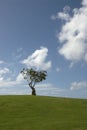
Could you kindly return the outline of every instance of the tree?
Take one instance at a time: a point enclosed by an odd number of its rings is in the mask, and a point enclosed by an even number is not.
[[[28,69],[23,68],[23,70],[21,72],[25,80],[26,79],[28,82],[28,84],[32,90],[32,95],[36,95],[36,92],[35,87],[36,83],[40,82],[46,79],[47,73],[47,71],[37,71],[31,68],[31,69],[26,68]]]

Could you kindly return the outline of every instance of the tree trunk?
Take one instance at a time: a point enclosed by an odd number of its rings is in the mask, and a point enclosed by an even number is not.
[[[32,89],[32,95],[36,96],[34,95],[36,95],[36,91],[34,87],[30,88]]]
[[[29,85],[32,90],[32,95],[36,96],[34,95],[36,95],[36,91],[34,87],[33,88],[32,83],[29,83]]]

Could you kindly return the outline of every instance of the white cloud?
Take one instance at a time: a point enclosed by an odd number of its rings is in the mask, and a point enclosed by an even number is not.
[[[10,77],[10,74],[8,78],[4,79],[4,76],[0,76],[0,87],[11,87],[16,86],[20,85],[18,86],[23,85],[24,80],[22,75],[23,74],[19,73],[16,78],[17,79],[12,80]]]
[[[3,81],[4,79],[4,78],[0,76],[0,81]]]
[[[75,90],[87,88],[87,82],[83,81],[79,81],[81,82],[75,82],[71,83],[70,90]]]
[[[0,63],[1,64],[5,63],[5,62],[1,60]]]
[[[16,82],[20,82],[24,81],[23,75],[20,73],[19,73],[16,79]]]
[[[24,84],[18,85],[20,84],[16,85],[16,82],[12,81],[14,82],[10,82],[8,83],[7,81],[8,86],[5,84],[3,84],[3,88],[1,85],[0,88],[0,95],[22,95],[26,94],[31,95],[31,90],[28,85],[22,85]],[[59,88],[55,87],[51,84],[47,83],[43,84],[37,84],[36,87],[36,91],[37,95],[52,96],[59,97],[57,96],[61,97],[60,96],[64,97],[67,95],[64,93],[68,92],[66,90]]]
[[[57,97],[61,95],[61,96],[65,96],[65,94],[67,90],[65,89],[61,89],[63,88],[55,87],[53,84],[47,83],[43,84],[38,84],[36,85],[36,89],[37,95],[51,96],[57,96]]]
[[[65,22],[62,26],[61,31],[58,35],[57,33],[57,37],[61,44],[62,43],[63,43],[59,49],[58,50],[59,54],[64,56],[66,59],[71,61],[72,63],[72,64],[82,60],[86,62],[87,62],[87,1],[85,0],[83,0],[82,3],[82,7],[78,9],[78,8],[73,9],[72,12],[73,13],[71,17],[68,12],[66,13],[63,11],[64,12],[59,12],[58,14],[58,18],[63,19],[61,20],[65,20]],[[67,17],[67,16],[69,16],[69,20]],[[68,15],[66,16],[65,14],[66,14]]]
[[[3,81],[4,80],[4,76],[10,72],[11,71],[7,68],[5,68],[1,69],[0,67],[0,81]]]
[[[83,6],[87,6],[87,0],[83,0],[82,3]]]
[[[70,16],[68,12],[70,11],[70,7],[69,6],[65,6],[63,9],[63,12],[60,12],[55,15],[52,15],[51,18],[52,20],[61,19],[67,21],[71,20],[70,19]]]
[[[35,51],[34,53],[27,57],[27,59],[24,59],[21,63],[26,65],[28,67],[35,67],[37,69],[47,70],[48,69],[51,67],[51,61],[46,61],[46,60],[48,53],[48,49],[44,47],[41,47],[41,48]]]
[[[15,78],[17,79],[12,80],[11,76],[12,76],[10,72],[12,72],[8,69],[10,68],[5,68],[7,67],[3,68],[0,68],[0,87],[6,87],[11,86],[20,85],[24,82],[21,81],[23,81],[23,77],[21,73],[19,73],[17,77]]]
[[[19,85],[19,82],[13,81],[2,80],[1,82],[0,80],[0,87],[12,87],[16,85]]]
[[[63,19],[61,20],[69,21],[70,19],[70,17],[68,13],[60,12],[58,14],[58,18]]]
[[[5,74],[10,72],[11,71],[7,68],[5,68],[1,69],[0,67],[0,75]]]

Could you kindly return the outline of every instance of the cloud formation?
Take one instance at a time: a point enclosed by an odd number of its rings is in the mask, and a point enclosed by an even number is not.
[[[87,88],[87,82],[83,81],[79,81],[81,82],[75,82],[71,83],[70,90],[75,90]]]
[[[0,64],[6,63],[4,61],[0,60]]]
[[[60,42],[61,43],[62,43],[61,47],[58,48],[58,52],[59,54],[64,56],[65,58],[65,59],[69,60],[73,63],[80,62],[78,61],[83,61],[87,62],[87,0],[83,0],[81,4],[82,4],[81,8],[77,9],[79,8],[74,8],[72,11],[72,15],[70,15],[69,10],[70,12],[69,8],[68,11],[64,11],[64,10],[63,8],[63,12],[59,12],[54,18],[55,19],[60,19],[64,21],[64,22],[61,29],[60,33],[57,34],[57,37]]]
[[[20,73],[19,73],[16,79],[16,82],[20,82],[24,81],[23,75]]]
[[[0,69],[0,75],[5,74],[10,72],[11,71],[7,68],[2,68],[4,69]]]
[[[4,80],[4,75],[5,75],[11,71],[7,68],[2,68],[4,69],[0,68],[0,81]]]
[[[48,53],[48,49],[44,47],[39,47],[41,48],[37,50],[32,54],[22,61],[21,63],[26,65],[26,66],[30,68],[31,67],[33,67],[37,69],[47,70],[48,69],[51,67],[51,61],[46,61],[46,60]]]
[[[82,3],[83,6],[87,6],[87,0],[83,0]]]
[[[51,18],[53,20],[59,19],[67,21],[71,20],[70,19],[70,14],[69,16],[70,7],[68,6],[66,6],[63,8],[63,12],[59,12],[55,15],[52,15]]]
[[[21,73],[20,72],[14,80],[12,80],[10,74],[8,78],[4,78],[4,76],[7,74],[5,73],[9,73],[7,71],[3,71],[4,73],[3,72],[4,75],[0,75],[0,88],[4,88],[4,87],[8,88],[8,87],[22,86],[24,85],[24,81],[23,77]],[[9,89],[10,89],[11,88],[9,88]]]
[[[68,91],[65,89],[59,88],[54,86],[53,84],[47,83],[45,84],[40,84],[36,85],[36,88],[37,94],[47,96],[53,96],[57,97],[61,95],[61,96],[65,96],[65,93]]]

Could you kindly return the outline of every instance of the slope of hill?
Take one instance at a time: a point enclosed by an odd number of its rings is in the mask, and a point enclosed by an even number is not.
[[[87,100],[85,99],[77,99],[59,98],[48,97],[34,96],[0,96],[0,130],[87,130]]]

